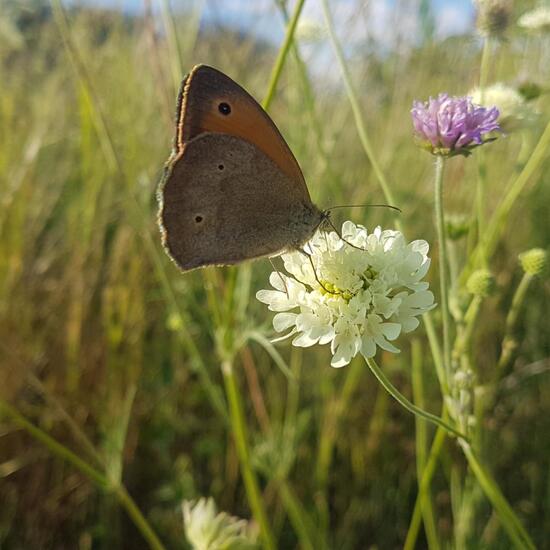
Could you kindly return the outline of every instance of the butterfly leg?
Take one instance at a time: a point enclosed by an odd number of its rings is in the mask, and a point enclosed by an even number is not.
[[[274,270],[278,275],[280,279],[283,284],[287,298],[289,298],[289,294],[287,285],[285,280],[281,273],[277,268],[271,258],[268,258]]]
[[[340,293],[338,292],[332,291],[327,288],[320,280],[318,277],[316,269],[312,259],[312,255],[304,250],[305,249],[300,249],[298,250],[308,258],[311,265],[316,282],[319,284],[324,291],[330,294],[336,295]]]

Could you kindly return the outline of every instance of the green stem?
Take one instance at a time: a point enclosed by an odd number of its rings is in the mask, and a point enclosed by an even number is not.
[[[523,550],[535,550],[535,546],[525,529],[500,490],[497,484],[489,473],[479,461],[471,446],[465,441],[459,441],[471,469],[484,492],[494,508],[501,521],[503,527],[508,534],[515,548]]]
[[[149,544],[152,549],[157,550],[163,550],[164,547],[150,526],[132,498],[122,484],[115,487],[115,493],[119,502],[124,508],[136,526],[140,531]]]
[[[30,370],[27,374],[27,378],[30,384],[37,390],[47,403],[53,406],[57,412],[65,422],[77,441],[81,444],[88,454],[95,462],[98,467],[105,468],[105,462],[103,458],[83,431],[64,408],[61,403],[42,383]]]
[[[413,550],[415,546],[421,523],[424,500],[429,491],[431,483],[443,445],[447,435],[446,430],[441,427],[437,429],[428,457],[428,458],[419,483],[418,495],[415,504],[409,527],[404,545],[404,550]]]
[[[238,454],[247,495],[253,515],[259,526],[264,546],[267,550],[274,550],[276,547],[273,535],[266,515],[257,479],[251,464],[246,425],[241,394],[235,379],[232,360],[226,358],[222,363],[222,371],[229,407],[231,426]]]
[[[477,238],[479,240],[484,233],[485,227],[485,210],[486,180],[487,166],[484,151],[480,150],[477,155],[478,173],[476,195]],[[484,38],[481,60],[479,85],[481,98],[479,103],[484,104],[485,89],[487,85],[491,50],[491,41],[489,37]],[[484,256],[481,260],[483,266],[486,262]]]
[[[434,364],[441,390],[444,395],[448,395],[448,388],[442,353],[433,322],[431,316],[426,312],[422,317],[426,331]]]
[[[493,253],[500,233],[511,210],[525,186],[547,156],[550,149],[550,121],[546,127],[526,164],[516,179],[509,187],[503,199],[497,207],[487,226],[486,230],[470,259],[462,275],[462,280],[466,280],[472,270],[482,257],[490,257]]]
[[[482,296],[474,296],[464,316],[463,323],[463,329],[457,337],[453,349],[453,359],[458,361],[463,354],[468,352],[468,350],[474,330],[482,301]]]
[[[333,401],[328,401],[325,410],[323,426],[319,442],[316,470],[316,476],[317,484],[323,491],[326,487],[333,455],[334,443],[337,436],[339,423],[342,412],[346,410],[350,398],[353,394],[360,380],[363,369],[362,361],[354,360],[350,366],[347,373],[343,388],[340,395]]]
[[[490,37],[485,37],[484,40],[480,65],[480,72],[479,85],[481,96],[481,100],[480,102],[483,106],[484,102],[485,87],[487,86],[491,52],[492,43]]]
[[[333,48],[339,64],[347,94],[351,105],[357,130],[362,145],[384,194],[387,202],[391,205],[396,205],[393,194],[379,164],[366,129],[362,112],[357,95],[353,86],[351,78],[344,56],[341,46],[336,35],[332,18],[328,4],[328,0],[322,0],[323,11]],[[402,228],[399,218],[395,222],[398,229],[402,232]]]
[[[422,410],[425,406],[424,391],[422,346],[419,340],[414,339],[411,344],[412,382],[414,401]],[[435,518],[429,489],[422,497],[422,513],[426,535],[429,548],[438,550],[441,546],[438,539]],[[417,473],[417,479],[421,480],[424,471],[426,467],[426,457],[428,438],[427,427],[427,423],[417,417],[415,419],[415,433]]]
[[[516,342],[514,336],[514,332],[518,317],[528,289],[533,278],[533,276],[525,272],[514,294],[509,312],[506,318],[505,329],[502,346],[502,349],[497,366],[497,371],[499,376],[504,372],[511,359],[516,346]]]
[[[292,488],[286,480],[281,480],[279,486],[279,492],[291,523],[298,536],[301,548],[305,550],[312,550],[320,548],[319,544],[314,542],[316,538],[317,527],[305,513],[304,507],[297,498]]]
[[[164,27],[169,54],[168,57],[172,77],[173,91],[174,95],[176,95],[181,83],[183,62],[178,40],[178,35],[174,20],[168,0],[161,0],[160,5],[160,9]]]
[[[445,159],[441,156],[436,156],[436,167],[434,185],[435,209],[436,222],[439,247],[440,292],[443,332],[443,349],[444,367],[446,374],[447,386],[450,382],[451,372],[451,351],[450,328],[450,320],[448,300],[447,252],[444,214],[442,194],[444,167]]]
[[[155,550],[163,550],[164,547],[133,500],[121,484],[113,484],[102,472],[91,466],[68,448],[59,443],[49,435],[26,419],[20,412],[5,401],[0,400],[0,413],[11,419],[16,424],[26,431],[34,438],[46,446],[51,453],[68,462],[83,474],[101,489],[114,492],[120,504],[124,507],[131,519],[151,548]]]
[[[291,18],[287,26],[284,40],[282,45],[279,50],[277,58],[271,74],[268,86],[268,90],[262,102],[262,106],[267,112],[274,97],[279,79],[288,54],[293,41],[295,31],[305,0],[298,0],[296,4]]]
[[[406,409],[410,412],[432,423],[445,429],[450,434],[468,441],[467,437],[444,420],[436,415],[423,410],[412,403],[395,388],[388,378],[372,358],[369,358],[365,360],[372,372],[388,393]]]

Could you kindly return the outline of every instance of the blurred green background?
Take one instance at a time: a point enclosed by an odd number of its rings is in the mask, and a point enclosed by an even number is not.
[[[270,348],[272,314],[253,298],[256,291],[267,286],[271,266],[264,259],[236,270],[210,268],[182,275],[163,253],[156,223],[155,189],[173,142],[175,102],[180,79],[197,62],[218,67],[262,100],[284,33],[283,2],[146,1],[126,4],[50,4],[35,0],[1,0],[0,19],[0,396],[46,432],[91,463],[97,453],[108,478],[123,483],[167,548],[186,548],[180,508],[182,500],[210,494],[223,511],[250,518],[235,448],[223,409],[223,384],[215,344],[219,331],[205,290],[210,286],[222,301],[236,280],[236,302],[222,305],[235,308],[235,331],[255,331],[260,342],[247,340],[235,358],[236,376],[245,401],[252,457],[258,471],[268,514],[280,548],[300,547],[276,478],[282,475],[330,549],[401,548],[406,535],[417,492],[414,418],[389,399],[359,359],[345,369],[331,369],[328,348],[295,349],[286,342]],[[406,0],[391,2],[330,2],[376,154],[394,192],[408,238],[429,240],[436,260],[431,189],[433,158],[413,145],[410,117],[411,101],[439,93],[464,94],[479,81],[480,47],[471,4]],[[357,136],[352,113],[316,0],[308,0],[296,38],[303,65],[289,54],[270,112],[301,164],[314,201],[320,206],[385,202]],[[116,500],[5,417],[0,417],[0,544],[1,548],[146,548],[146,544]],[[498,402],[485,418],[486,462],[538,547],[550,549],[550,376],[549,284],[543,277],[532,284],[521,313],[513,365],[498,385]],[[522,273],[516,255],[535,246],[547,248],[550,234],[550,152],[515,204],[491,262],[498,291],[485,301],[474,341],[481,386],[500,356],[505,316]],[[507,35],[494,45],[489,82],[550,84],[550,37],[527,35],[512,24],[533,2],[516,2]],[[532,148],[550,117],[550,99],[543,93],[532,105],[540,113],[527,130],[505,135],[485,149],[488,177],[487,211],[492,212],[523,151]],[[409,338],[400,337],[401,355],[379,354],[378,361],[404,394],[411,395],[411,341],[421,354],[426,409],[440,411],[441,397],[422,327]],[[437,528],[447,547],[456,547],[456,509],[448,489],[456,475],[466,476],[467,465],[454,444],[447,442],[432,488]],[[445,202],[449,213],[470,215],[478,167],[475,159],[451,159],[445,183]],[[468,548],[509,548],[509,542],[488,502],[478,494],[465,539]],[[393,227],[393,212],[382,209],[339,211],[335,220]],[[453,243],[461,262],[467,246],[464,240]],[[277,360],[293,372],[291,379],[277,366]],[[427,546],[421,531],[417,547]]]

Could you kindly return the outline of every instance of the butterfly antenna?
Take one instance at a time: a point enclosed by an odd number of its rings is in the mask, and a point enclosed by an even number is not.
[[[339,205],[331,207],[325,210],[328,212],[335,209],[346,208],[366,208],[370,207],[381,208],[388,208],[396,211],[400,213],[402,212],[400,208],[392,205],[384,204],[360,204],[358,205]]]

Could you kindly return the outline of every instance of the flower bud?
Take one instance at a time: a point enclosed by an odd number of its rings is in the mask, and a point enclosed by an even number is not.
[[[547,252],[541,248],[534,248],[518,255],[522,267],[525,273],[531,275],[541,275],[546,271],[547,265]]]
[[[478,9],[477,18],[477,27],[480,33],[485,36],[499,36],[503,35],[509,25],[512,8],[512,4],[511,0],[477,0],[476,3]]]
[[[546,90],[535,82],[528,81],[524,81],[518,85],[518,92],[521,94],[525,101],[532,101],[536,99],[542,95]]]
[[[485,297],[490,295],[494,291],[495,285],[495,280],[493,275],[487,269],[481,269],[472,273],[467,282],[466,285],[468,292],[476,296]]]
[[[445,222],[446,228],[446,232],[450,240],[458,240],[467,235],[469,230],[470,225],[468,216],[461,214],[452,214],[447,216]]]

